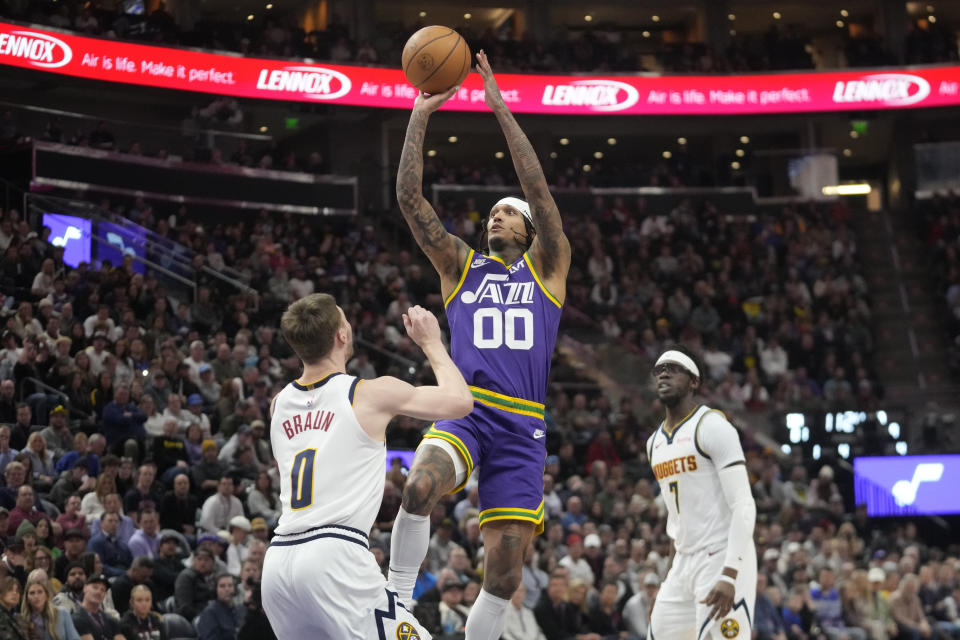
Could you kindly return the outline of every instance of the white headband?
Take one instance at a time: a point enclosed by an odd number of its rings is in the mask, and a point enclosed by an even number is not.
[[[698,368],[691,358],[680,351],[670,350],[663,353],[658,359],[655,366],[665,363],[673,363],[682,367],[695,377],[700,378],[700,373]]]
[[[528,203],[518,198],[512,197],[505,197],[498,201],[493,208],[495,208],[500,205],[506,205],[518,210],[530,223],[532,227],[533,224],[532,217]]]

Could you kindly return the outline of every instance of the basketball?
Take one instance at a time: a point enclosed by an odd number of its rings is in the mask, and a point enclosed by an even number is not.
[[[441,93],[463,82],[471,66],[471,51],[465,40],[454,30],[444,26],[427,26],[414,33],[405,44],[402,54],[402,67],[407,80],[418,89],[429,94]]]

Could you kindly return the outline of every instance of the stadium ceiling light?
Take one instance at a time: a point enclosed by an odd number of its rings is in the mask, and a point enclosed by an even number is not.
[[[569,139],[567,138],[562,138],[559,140],[559,144],[563,146],[565,146],[569,144]]]
[[[740,142],[743,144],[749,144],[750,142],[750,138],[745,135],[740,137]]]
[[[665,159],[669,159],[672,157],[672,153],[668,150],[666,150],[662,152],[662,157]]]
[[[680,145],[686,145],[687,143],[687,139],[684,137],[678,137],[677,139],[677,143]]]
[[[503,159],[505,156],[504,152],[500,151],[496,151],[494,155],[496,159]],[[550,156],[555,157],[555,152]]]
[[[430,157],[434,157],[437,155],[437,151],[434,149],[430,149],[429,151],[428,149],[427,155]]]
[[[268,127],[265,125],[263,125],[259,127],[259,131],[262,133],[266,132],[268,131]]]
[[[586,173],[589,173],[592,169],[591,165],[589,164],[584,164],[582,167],[582,171]]]
[[[852,155],[852,150],[848,148],[844,148],[842,152],[845,157],[851,157]]]
[[[925,6],[927,13],[933,13],[934,11],[935,10],[933,5],[929,5],[929,4]]]
[[[550,153],[551,160],[552,159],[556,159],[558,156],[557,152],[554,151]],[[501,154],[503,153],[501,152],[497,152]]]
[[[843,28],[845,25],[844,21],[842,20],[837,20],[836,22],[836,26],[839,28]]]
[[[247,21],[253,21],[255,17],[254,14],[249,14],[247,17]]]
[[[848,10],[844,9],[841,9],[840,13],[842,17],[844,17],[845,18],[849,16],[849,14]]]
[[[741,157],[741,158],[745,156],[745,151],[742,149],[736,149],[735,154],[737,157]]]
[[[862,195],[867,195],[871,193],[871,186],[867,183],[854,183],[856,184],[830,185],[822,187],[822,194],[829,196],[839,196]]]
[[[610,137],[606,141],[608,145],[613,146],[617,144],[617,142],[616,138]]]
[[[929,15],[927,19],[929,23],[936,23],[937,20],[935,15]]]
[[[737,31],[735,29],[732,29],[728,31],[730,36],[735,36],[737,35]]]
[[[595,159],[601,159],[605,156],[604,155],[602,151],[594,151],[593,155]]]
[[[658,15],[654,15],[652,16],[652,20],[655,24],[656,23],[660,22],[660,16]]]
[[[731,162],[731,168],[735,170],[740,170],[741,166],[740,162],[736,161],[732,161],[734,162]]]
[[[782,14],[778,11],[774,11],[772,15],[773,19],[778,20],[780,20],[782,18]]]
[[[729,21],[735,21],[736,19],[736,15],[732,13],[729,13],[727,17]]]
[[[472,18],[472,14],[470,13],[466,13],[464,14],[463,15],[464,19],[468,20]]]
[[[651,35],[650,31],[645,30],[642,32],[642,36],[645,38],[649,38]]]
[[[593,16],[589,14],[584,15],[584,19],[586,22],[590,22],[593,20]]]
[[[849,132],[850,138],[855,139],[859,138],[859,134],[856,130],[852,130]]]
[[[419,13],[419,17],[423,18],[426,17],[427,13],[426,11],[420,11]]]
[[[451,143],[455,143],[458,141],[458,137],[454,135],[448,137],[448,142]]]

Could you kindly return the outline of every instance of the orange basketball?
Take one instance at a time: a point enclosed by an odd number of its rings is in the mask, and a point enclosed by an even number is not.
[[[408,39],[402,53],[402,66],[405,76],[412,85],[428,94],[441,93],[456,85],[462,83],[471,67],[471,51],[465,40],[454,30],[444,26],[428,26],[419,30]]]

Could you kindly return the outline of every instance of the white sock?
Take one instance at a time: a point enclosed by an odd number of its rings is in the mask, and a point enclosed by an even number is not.
[[[466,640],[496,640],[500,638],[505,624],[505,611],[509,601],[493,595],[484,589],[481,589],[480,593],[470,611],[465,628]]]
[[[410,603],[420,568],[428,550],[430,525],[429,516],[410,514],[401,506],[393,527],[391,539],[391,552],[389,564],[388,581],[397,592],[401,601],[406,604]]]

